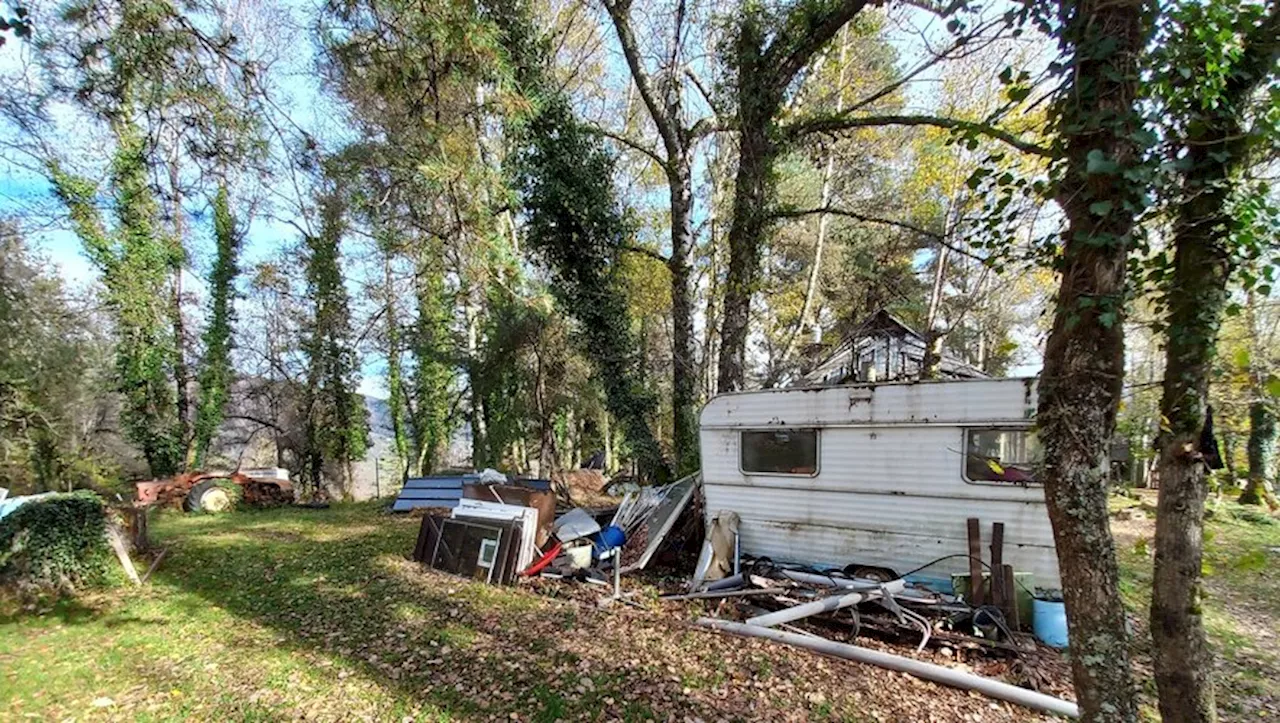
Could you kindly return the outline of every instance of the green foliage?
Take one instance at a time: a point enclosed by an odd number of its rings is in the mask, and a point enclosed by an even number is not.
[[[650,427],[657,413],[657,397],[640,379],[641,361],[624,299],[618,291],[617,256],[630,233],[612,185],[613,162],[602,148],[598,136],[574,117],[566,98],[548,98],[524,130],[526,143],[518,163],[518,182],[529,217],[528,241],[553,271],[552,291],[563,310],[575,317],[585,345],[591,355],[605,389],[610,410],[620,422],[648,475],[664,480],[671,473]]]
[[[544,43],[536,38],[521,2],[511,2],[499,20],[506,46],[515,63],[517,80],[536,98],[536,109],[523,125],[515,126],[520,144],[515,163],[515,178],[528,219],[527,233],[529,246],[540,255],[552,273],[551,290],[561,309],[577,320],[577,331],[605,390],[608,409],[618,419],[645,474],[659,480],[669,478],[672,472],[653,431],[659,405],[655,393],[641,380],[642,361],[620,286],[618,255],[631,233],[613,185],[613,159],[606,153],[598,135],[575,117],[568,99],[547,79],[542,67]]]
[[[18,228],[0,221],[0,465],[0,485],[15,494],[107,485],[112,472],[91,447],[93,424],[103,410],[103,379],[110,364],[110,346],[101,318],[93,312],[93,303],[69,293],[51,263],[30,250]]]
[[[411,423],[414,454],[420,474],[429,474],[435,471],[448,443],[453,427],[450,418],[450,402],[454,365],[452,355],[453,344],[450,332],[452,304],[445,288],[441,246],[438,240],[424,242],[420,252],[415,288],[417,316],[408,336],[407,346],[413,357],[413,365],[409,375],[409,402],[414,411]]]
[[[92,492],[81,491],[68,494],[56,494],[23,504],[0,521],[0,583],[13,586],[25,597],[44,593],[70,594],[83,587],[103,583],[110,555],[105,535],[107,511],[101,498]]]
[[[244,56],[222,8],[165,0],[73,0],[60,8],[58,30],[69,30],[70,35],[36,39],[49,62],[75,71],[68,77],[58,79],[80,107],[110,122],[142,123],[148,136],[157,140],[147,151],[149,164],[178,174],[188,165],[213,173],[261,156],[264,149],[256,75],[260,71]]]
[[[241,235],[230,209],[229,195],[224,184],[219,190],[213,201],[214,231],[217,254],[209,279],[210,297],[209,320],[203,335],[204,353],[198,377],[200,395],[194,427],[195,441],[195,464],[197,468],[203,467],[211,444],[222,422],[234,374],[231,357],[233,345],[232,330],[234,321],[235,279],[238,273],[237,258],[241,241]]]
[[[90,258],[101,271],[106,293],[106,303],[116,325],[116,385],[124,400],[121,417],[127,438],[140,448],[154,476],[166,476],[181,470],[185,447],[176,410],[176,391],[170,377],[178,354],[167,307],[169,273],[181,251],[159,228],[158,207],[148,182],[144,140],[133,125],[121,122],[114,125],[118,144],[111,168],[110,186],[116,214],[115,228],[109,232],[96,205],[96,188],[87,180],[68,173],[56,161],[48,168],[56,194],[68,209],[76,231]]]
[[[345,231],[344,210],[339,200],[330,193],[319,199],[320,229],[318,234],[308,234],[303,238],[307,249],[306,272],[308,295],[314,307],[303,348],[307,361],[306,418],[308,470],[311,482],[317,490],[321,487],[323,463],[337,464],[343,471],[345,483],[350,484],[347,474],[353,461],[362,459],[369,445],[367,414],[362,396],[356,392],[359,382],[359,361],[353,341],[347,291],[344,285],[340,259],[340,244]]]

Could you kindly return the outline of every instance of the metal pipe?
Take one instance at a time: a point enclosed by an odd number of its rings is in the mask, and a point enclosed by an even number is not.
[[[905,584],[901,579],[880,585],[876,590],[857,591],[829,597],[748,619],[746,624],[763,627],[770,627],[794,621],[822,613],[836,610],[901,591]]]
[[[743,586],[746,582],[745,578],[740,573],[735,575],[710,582],[703,588],[707,591],[716,591],[729,589]]]
[[[860,578],[844,578],[793,570],[781,569],[777,571],[788,579],[811,585],[842,588],[851,588],[874,589],[879,587],[882,583],[878,581]]]
[[[666,601],[673,601],[703,599],[710,599],[773,594],[781,594],[791,591],[787,588],[777,587],[773,588],[754,588],[742,590],[709,591],[663,596],[658,599]]]
[[[911,675],[921,679],[956,688],[975,691],[991,697],[1026,707],[1072,718],[1079,718],[1079,709],[1075,703],[1025,689],[1003,682],[904,657],[828,640],[745,624],[704,617],[696,621],[699,626],[748,637],[758,637],[815,651],[823,654],[868,664]]]

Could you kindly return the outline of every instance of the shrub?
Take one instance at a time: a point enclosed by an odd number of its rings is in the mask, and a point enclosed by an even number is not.
[[[101,583],[106,579],[110,552],[105,535],[107,519],[106,507],[99,496],[89,490],[64,494],[57,494],[24,504],[0,521],[0,583],[13,586],[24,596],[44,593],[69,594],[80,588]]]

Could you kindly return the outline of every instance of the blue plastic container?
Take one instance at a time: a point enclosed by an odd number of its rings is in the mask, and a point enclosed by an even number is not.
[[[615,526],[610,525],[602,529],[591,538],[593,543],[594,551],[596,557],[605,552],[616,547],[620,547],[625,543],[626,539],[625,532],[621,529]]]
[[[1033,630],[1037,639],[1050,646],[1057,648],[1064,648],[1068,646],[1068,630],[1064,602],[1036,599],[1033,602]]]

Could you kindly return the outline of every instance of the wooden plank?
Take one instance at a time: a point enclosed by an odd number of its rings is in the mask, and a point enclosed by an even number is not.
[[[1005,592],[1003,559],[1004,523],[995,521],[992,526],[992,536],[990,548],[991,554],[990,568],[991,572],[991,603],[1002,611],[1008,621],[1009,613]]]
[[[1002,566],[1003,574],[1003,580],[1005,588],[1005,597],[1010,610],[1010,616],[1008,619],[1011,629],[1016,631],[1021,630],[1022,624],[1020,617],[1021,613],[1019,607],[1013,565],[1006,564]]]
[[[983,585],[983,572],[981,558],[981,531],[979,518],[967,518],[967,526],[970,584],[970,604],[976,607],[984,604]]]
[[[136,585],[141,585],[141,580],[125,547],[124,535],[118,526],[113,523],[109,523],[106,532],[109,544],[115,553],[122,565],[128,578]]]

